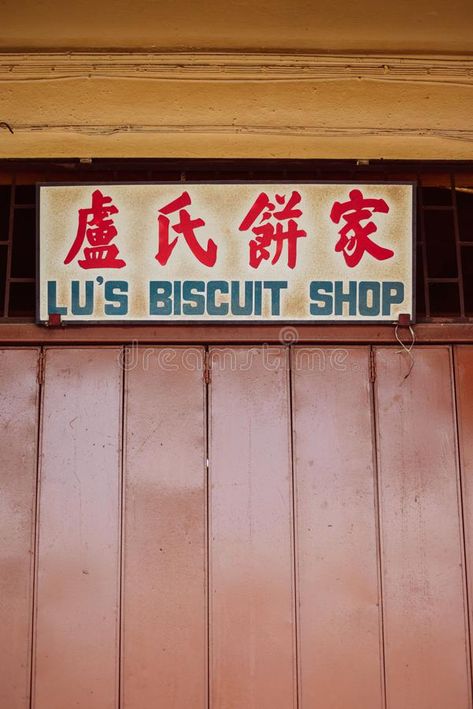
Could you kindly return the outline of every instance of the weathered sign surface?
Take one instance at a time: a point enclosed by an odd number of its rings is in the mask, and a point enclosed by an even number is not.
[[[400,313],[413,315],[413,184],[258,183],[162,184],[43,185],[39,187],[39,321],[47,321],[52,314],[66,321],[116,322],[129,321],[264,321],[275,320],[295,322],[366,321],[396,321]]]

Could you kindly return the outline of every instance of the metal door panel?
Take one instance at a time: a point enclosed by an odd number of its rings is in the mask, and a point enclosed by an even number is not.
[[[414,352],[414,365],[409,375],[409,358],[395,349],[381,348],[376,352],[376,394],[382,540],[384,615],[387,706],[396,709],[464,709],[469,706],[469,698],[462,570],[462,548],[459,519],[457,466],[456,461],[454,409],[452,394],[450,353],[447,347],[417,348]]]
[[[34,709],[65,709],[71,707],[94,709],[111,709],[117,707],[119,566],[120,472],[121,367],[118,349],[51,349],[46,351],[40,479],[38,570]]]
[[[210,462],[209,520],[210,530],[210,584],[211,708],[216,709],[288,709],[295,705],[294,656],[294,620],[292,533],[292,499],[289,401],[287,355],[283,348],[216,348],[211,351],[211,360],[209,456]]]
[[[473,626],[473,478],[473,346],[457,346],[454,353],[455,361],[455,375],[458,424],[459,446],[462,488],[464,532],[465,540],[466,568],[468,583],[470,622],[470,630]]]
[[[7,709],[29,709],[32,604],[33,586],[33,568],[36,472],[38,401],[37,368],[39,349],[6,349],[0,351],[0,621],[0,707]]]
[[[285,348],[216,348],[211,351],[209,430],[210,489],[206,485],[206,401],[201,348],[134,348],[125,372],[127,417],[122,422],[122,374],[119,348],[47,349],[41,422],[35,637],[32,709],[118,709],[119,626],[122,622],[122,706],[126,709],[205,709],[209,680],[211,709],[288,709],[296,705],[296,654],[299,659],[300,709],[376,709],[383,707],[380,639],[385,641],[386,709],[466,709],[470,703],[461,500],[463,492],[467,563],[471,578],[473,533],[473,347],[456,347],[457,406],[463,483],[460,489],[450,349],[430,346],[414,349],[414,366],[408,377],[409,359],[392,348],[377,348],[372,419],[367,348],[353,347],[335,356],[329,348],[296,348],[292,363],[295,499],[292,488],[290,390]],[[2,632],[0,663],[0,707],[10,709],[29,707],[36,451],[38,418],[37,349],[0,350],[0,538],[0,617]],[[376,520],[379,509],[382,598],[378,597]],[[126,434],[125,477],[121,478],[121,424]],[[377,451],[378,491],[372,455]],[[296,592],[299,620],[296,653]],[[210,678],[207,674],[207,649],[210,653]]]
[[[126,369],[125,479],[124,498],[123,658],[123,708],[128,709],[204,709],[207,704],[206,500],[205,387],[203,373],[203,348],[131,348]]]
[[[298,577],[301,709],[329,708],[334,709],[379,709],[382,705],[382,661],[380,647],[380,631],[376,512],[368,348],[296,348],[292,357],[294,450],[296,501],[296,541]]]

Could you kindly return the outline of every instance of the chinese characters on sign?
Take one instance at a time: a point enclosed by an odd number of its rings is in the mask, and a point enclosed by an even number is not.
[[[40,320],[47,320],[51,313],[72,320],[253,320],[278,319],[296,321],[368,319],[396,320],[398,313],[412,313],[412,185],[334,185],[329,183],[297,185],[185,185],[173,185],[41,186],[40,191]],[[70,205],[65,214],[57,205]]]
[[[92,195],[92,203],[90,208],[82,208],[78,210],[78,225],[75,239],[64,261],[66,265],[75,259],[86,239],[90,246],[84,248],[84,258],[78,261],[79,266],[84,269],[99,268],[121,268],[126,265],[124,261],[118,258],[118,245],[109,243],[117,236],[117,231],[110,216],[120,211],[111,203],[111,198],[104,196],[100,190],[95,190]]]
[[[170,221],[167,215],[178,211],[178,220],[171,228],[178,234],[182,234],[193,255],[204,265],[208,267],[214,267],[217,256],[217,247],[214,241],[208,240],[206,250],[201,246],[195,234],[195,230],[205,226],[205,221],[201,218],[192,219],[189,212],[185,208],[191,206],[191,199],[187,191],[183,193],[170,203],[159,209],[158,224],[158,251],[155,258],[162,266],[166,265],[177,242],[178,236],[170,243],[169,238]]]
[[[285,243],[287,248],[287,264],[289,268],[294,269],[297,261],[297,239],[307,236],[306,232],[297,226],[297,218],[302,216],[302,209],[295,208],[301,201],[301,195],[294,190],[287,200],[285,195],[276,194],[272,203],[266,193],[262,192],[257,198],[239,227],[240,231],[246,231],[250,229],[255,237],[249,243],[249,263],[252,268],[258,268],[262,260],[266,260],[270,258],[269,246],[274,246],[274,255],[270,264],[278,263]]]
[[[272,204],[266,192],[260,194],[238,228],[241,232],[251,229],[255,237],[249,241],[249,265],[256,270],[262,261],[270,258],[269,246],[274,245],[274,255],[270,264],[278,263],[285,242],[287,249],[287,266],[294,270],[297,260],[297,239],[308,236],[306,232],[298,228],[296,219],[302,215],[302,210],[293,208],[301,202],[301,195],[295,190],[287,201],[285,196],[277,194]],[[122,259],[118,259],[118,247],[110,242],[118,234],[113,222],[109,217],[119,211],[99,189],[92,193],[92,207],[78,209],[78,230],[73,244],[64,261],[66,265],[76,257],[86,237],[92,248],[84,248],[84,259],[77,261],[82,268],[121,268],[126,265]],[[389,207],[384,199],[365,199],[359,190],[351,190],[350,201],[343,203],[336,202],[331,209],[330,218],[337,224],[342,216],[346,223],[339,232],[340,238],[335,246],[336,251],[342,251],[348,266],[353,267],[359,263],[364,253],[368,252],[375,259],[382,260],[392,257],[394,252],[373,242],[368,236],[378,229],[372,220],[363,226],[360,222],[370,220],[373,212],[389,212]],[[209,238],[205,250],[196,238],[195,229],[205,226],[205,221],[201,218],[192,219],[188,211],[183,208],[192,205],[189,193],[185,191],[171,203],[159,209],[158,222],[158,251],[155,258],[162,266],[166,265],[178,241],[177,235],[170,243],[169,236],[170,225],[178,235],[182,234],[193,255],[205,266],[213,268],[217,259],[217,245]],[[167,215],[178,211],[178,221],[171,225]],[[277,205],[282,208],[275,211]]]
[[[372,218],[373,212],[388,213],[390,208],[384,199],[364,198],[361,190],[355,189],[349,193],[349,201],[342,203],[336,201],[331,210],[330,217],[333,222],[339,224],[341,217],[346,223],[339,232],[340,238],[335,247],[337,253],[342,250],[347,266],[352,267],[357,266],[366,251],[374,258],[380,260],[391,258],[394,254],[392,250],[379,245],[370,239],[369,235],[377,231],[377,227]],[[365,221],[365,226],[361,223]]]

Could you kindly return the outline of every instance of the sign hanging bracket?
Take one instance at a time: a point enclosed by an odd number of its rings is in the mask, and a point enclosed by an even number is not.
[[[48,317],[48,321],[46,323],[47,327],[55,328],[60,327],[64,327],[65,323],[62,321],[60,313],[50,313]]]

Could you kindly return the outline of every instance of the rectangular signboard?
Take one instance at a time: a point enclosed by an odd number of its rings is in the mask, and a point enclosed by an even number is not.
[[[414,185],[405,183],[211,183],[162,183],[154,184],[46,185],[39,186],[39,275],[38,320],[45,323],[52,314],[64,321],[83,322],[232,322],[285,321],[289,322],[396,321],[400,313],[413,316],[413,255]]]

